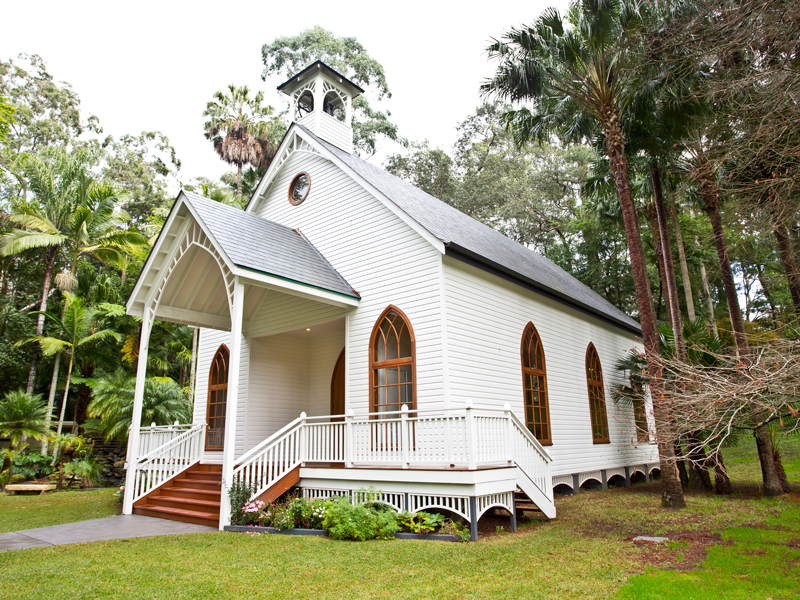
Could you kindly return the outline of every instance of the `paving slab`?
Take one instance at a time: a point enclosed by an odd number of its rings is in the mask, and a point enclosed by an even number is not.
[[[117,516],[0,534],[0,551],[108,540],[217,531],[217,528],[139,515],[117,515]]]

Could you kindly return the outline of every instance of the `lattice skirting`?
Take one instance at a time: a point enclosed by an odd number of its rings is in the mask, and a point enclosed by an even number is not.
[[[602,474],[600,470],[596,471],[586,472],[579,474],[579,486],[590,480],[594,480],[598,483],[603,484]],[[622,476],[624,477],[625,472],[623,467],[622,472]]]
[[[435,509],[448,510],[471,522],[470,496],[414,494],[415,493],[381,492],[372,500],[384,503],[399,511],[407,510],[413,512]],[[496,507],[503,508],[514,514],[514,494],[509,492],[479,496],[475,498],[477,517],[479,519],[488,509]],[[362,490],[348,490],[302,487],[302,497],[309,499],[328,498],[340,496],[351,496],[355,502],[362,502],[369,499],[370,492]]]

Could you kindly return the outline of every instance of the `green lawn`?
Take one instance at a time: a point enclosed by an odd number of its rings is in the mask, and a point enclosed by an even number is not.
[[[354,543],[307,537],[213,533],[113,541],[0,553],[0,570],[4,575],[0,598],[212,598],[517,598],[793,598],[800,589],[800,505],[785,496],[776,500],[688,495],[688,510],[671,512],[660,509],[657,483],[603,492],[590,492],[556,500],[559,517],[554,523],[527,522],[518,534],[500,533],[471,544],[403,541]],[[690,534],[664,547],[639,546],[630,541],[631,535]],[[722,539],[711,545],[695,540],[722,534]],[[24,583],[24,593],[6,582]],[[797,481],[800,474],[793,466],[789,477]],[[733,474],[742,469],[731,456]],[[7,504],[0,504],[0,524],[4,515]]]
[[[112,495],[119,488],[109,488],[100,490],[60,492],[52,493],[41,496],[15,496],[0,494],[0,533],[67,523],[111,516],[119,512],[119,507]]]

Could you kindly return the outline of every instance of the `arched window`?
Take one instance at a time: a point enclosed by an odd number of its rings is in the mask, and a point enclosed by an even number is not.
[[[593,344],[590,342],[586,356],[586,370],[590,409],[593,443],[610,443],[606,409],[603,379],[601,366],[598,354]]]
[[[416,408],[415,373],[415,344],[414,333],[406,316],[394,306],[389,306],[376,322],[370,341],[370,386],[371,390],[370,411],[380,413],[400,410],[404,403],[410,409]]]
[[[229,350],[223,343],[218,349],[212,361],[210,370],[207,406],[207,419],[206,442],[205,448],[209,450],[218,450],[223,448],[224,443],[225,421],[228,381]]]
[[[545,444],[552,444],[551,431],[549,420],[549,408],[547,388],[545,358],[540,338],[536,329],[533,324],[529,323],[524,330],[521,347],[521,353],[524,391],[526,425],[540,443]]]

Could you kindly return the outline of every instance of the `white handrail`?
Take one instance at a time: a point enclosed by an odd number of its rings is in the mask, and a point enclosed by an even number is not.
[[[258,497],[302,462],[301,439],[305,425],[305,413],[300,418],[296,419],[276,433],[265,440],[237,461],[233,474],[233,481],[255,488],[253,497]]]
[[[195,425],[169,441],[154,449],[144,456],[140,457],[136,464],[128,467],[135,469],[132,498],[134,502],[148,494],[161,485],[190,467],[199,461],[203,450],[204,431],[206,426],[204,423]]]

